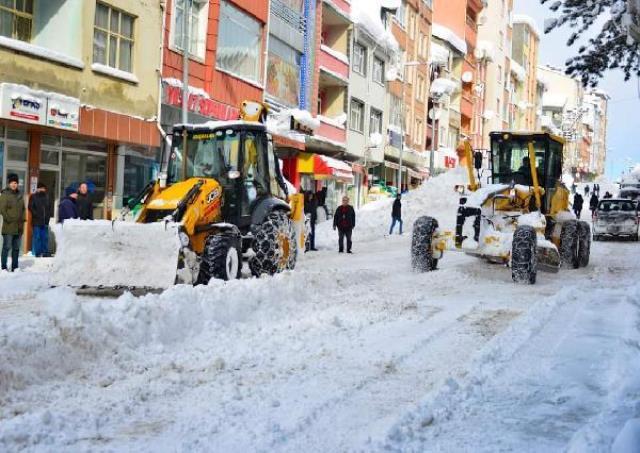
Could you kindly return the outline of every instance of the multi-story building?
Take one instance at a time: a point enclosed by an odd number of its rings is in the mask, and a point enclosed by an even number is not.
[[[21,189],[28,193],[34,192],[39,181],[48,185],[54,209],[65,189],[86,181],[92,191],[96,218],[110,218],[129,191],[134,192],[139,180],[146,181],[157,168],[160,138],[157,121],[160,82],[159,75],[161,53],[162,11],[160,2],[132,2],[124,0],[26,0],[0,2],[0,148],[0,181],[4,185],[8,173],[19,175]]]
[[[511,129],[530,131],[535,130],[537,121],[537,92],[538,88],[537,69],[540,34],[535,21],[529,16],[517,14],[513,16],[513,36],[511,56],[512,60],[512,72],[517,72],[516,81],[515,95],[511,102],[514,114]]]
[[[468,49],[467,42],[465,38],[467,26],[466,16],[467,12],[467,0],[434,0],[433,23],[432,31],[433,39],[432,50],[433,56],[432,60],[431,109],[430,117],[434,116],[436,135],[436,152],[434,157],[437,168],[450,168],[456,166],[458,162],[458,156],[456,150],[461,137],[462,119],[461,107],[462,101],[463,76],[465,65],[470,65],[467,57]],[[465,113],[470,113],[468,107]],[[472,74],[470,81],[474,80]]]
[[[487,4],[487,0],[467,0],[465,20],[465,37],[467,52],[464,59],[462,76],[461,125],[462,138],[470,140],[474,148],[479,148],[481,144],[480,128],[479,123],[481,119],[481,100],[479,88],[485,84],[484,72],[479,69],[485,54],[477,51],[478,37],[478,19],[483,9]],[[464,160],[464,154],[459,154],[459,160]]]
[[[428,156],[425,152],[427,143],[427,120],[430,79],[429,61],[431,40],[432,14],[432,3],[424,0],[403,0],[391,20],[391,30],[399,46],[396,64],[396,80],[389,82],[388,89],[389,123],[388,134],[389,140],[384,150],[385,160],[384,165],[376,175],[391,185],[398,186],[398,172],[400,161],[400,151],[402,147],[402,161],[403,167],[401,184],[403,188],[412,187],[420,183],[425,175]]]
[[[588,154],[585,150],[588,146],[583,142],[589,138],[585,138],[583,118],[584,111],[582,107],[583,99],[583,88],[580,82],[566,75],[561,70],[547,66],[539,66],[538,70],[541,79],[547,88],[543,96],[541,125],[542,129],[564,137],[566,141],[564,152],[564,161],[565,171],[569,172],[579,178],[581,174],[586,174],[588,165],[583,157]]]
[[[482,143],[481,148],[489,149],[489,132],[509,129],[509,107],[511,96],[511,89],[509,85],[509,80],[511,76],[511,52],[512,32],[511,20],[513,9],[513,0],[488,0],[485,10],[481,14],[478,43],[479,55],[484,56],[483,65],[485,73],[485,83],[482,92],[484,106],[482,116]]]
[[[604,174],[605,170],[605,163],[607,151],[608,104],[610,98],[608,94],[601,90],[597,89],[586,92],[583,102],[584,117],[583,121],[589,130],[591,146],[587,164],[588,172],[591,176],[600,176]]]

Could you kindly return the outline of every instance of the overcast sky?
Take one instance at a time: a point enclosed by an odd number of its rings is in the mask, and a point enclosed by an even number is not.
[[[634,79],[625,83],[621,73],[613,72],[607,75],[599,86],[611,96],[609,110],[608,147],[610,151],[607,157],[606,174],[610,177],[617,177],[630,163],[640,162],[640,108],[639,81]],[[567,48],[566,43],[569,34],[568,30],[557,30],[541,37],[540,63],[564,68],[564,62],[570,57],[577,53],[577,45]],[[514,12],[529,15],[535,19],[541,31],[543,31],[545,18],[554,17],[555,13],[540,4],[539,0],[515,0]]]

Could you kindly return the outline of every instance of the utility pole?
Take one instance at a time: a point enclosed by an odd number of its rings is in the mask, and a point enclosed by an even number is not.
[[[182,103],[182,115],[181,122],[184,124],[188,123],[188,110],[189,88],[189,52],[190,34],[189,19],[191,14],[192,0],[182,0],[183,6],[183,21],[182,25],[183,31],[182,41],[183,59],[183,70]]]

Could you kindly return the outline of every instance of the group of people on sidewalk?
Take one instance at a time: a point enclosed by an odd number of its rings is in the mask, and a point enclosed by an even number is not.
[[[19,191],[19,177],[15,174],[9,174],[7,178],[8,186],[0,192],[0,217],[2,217],[2,247],[0,259],[0,264],[3,271],[14,271],[19,268],[19,252],[26,216],[23,194]],[[53,215],[52,210],[52,204],[48,194],[46,185],[40,181],[37,186],[36,192],[29,197],[28,209],[31,216],[32,232],[32,254],[37,257],[45,257],[49,255],[49,238],[48,229],[50,219]],[[60,202],[58,209],[58,222],[62,223],[68,219],[74,219],[93,220],[93,205],[87,183],[82,182],[78,187],[77,191],[69,186],[65,191],[65,196]],[[11,255],[11,267],[9,268],[9,255]]]

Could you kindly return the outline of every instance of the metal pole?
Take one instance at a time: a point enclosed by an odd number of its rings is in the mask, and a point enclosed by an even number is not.
[[[429,178],[433,178],[434,168],[434,160],[435,154],[436,145],[437,126],[436,128],[437,120],[437,113],[436,109],[437,109],[436,103],[434,98],[433,107],[432,130],[432,138],[430,158],[429,167]]]
[[[402,69],[403,73],[402,89],[401,92],[402,99],[401,103],[402,113],[402,119],[400,127],[401,131],[400,135],[401,140],[399,156],[399,160],[398,179],[397,184],[398,194],[401,194],[402,190],[402,172],[403,160],[404,138],[404,133],[406,117],[406,109],[404,105],[405,101],[405,94],[406,72],[406,68],[407,66],[405,62]]]
[[[182,41],[183,59],[183,75],[182,98],[182,115],[181,122],[184,124],[188,123],[188,110],[189,88],[189,47],[190,35],[189,20],[191,13],[191,8],[192,0],[182,0],[183,4],[183,37]]]

